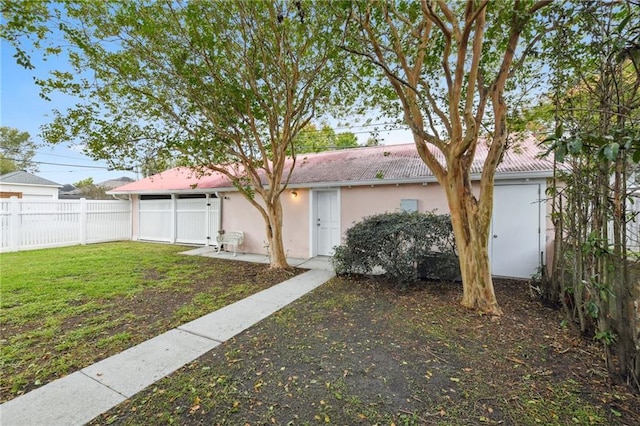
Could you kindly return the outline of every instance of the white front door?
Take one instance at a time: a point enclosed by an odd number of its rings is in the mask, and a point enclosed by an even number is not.
[[[503,185],[495,186],[494,193],[494,205],[490,241],[490,248],[492,275],[521,278],[529,278],[536,273],[539,266],[542,249],[540,239],[543,215],[541,215],[541,184],[524,184],[522,185]]]
[[[317,191],[316,194],[314,225],[316,229],[316,254],[319,255],[329,256],[333,255],[333,248],[340,244],[339,214],[338,201],[338,195],[337,191]]]

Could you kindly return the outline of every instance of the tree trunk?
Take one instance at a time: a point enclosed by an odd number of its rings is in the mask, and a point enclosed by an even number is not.
[[[490,267],[488,247],[492,208],[488,207],[482,211],[478,208],[478,203],[471,191],[471,185],[469,180],[464,178],[464,172],[459,168],[454,168],[446,177],[446,184],[447,196],[458,253],[463,285],[463,297],[461,304],[467,308],[478,309],[492,315],[501,315],[502,311],[499,307],[495,296]],[[482,195],[490,198],[484,201],[491,207],[493,203],[493,192],[489,191]]]
[[[291,268],[287,261],[282,235],[282,207],[279,197],[276,197],[272,202],[268,202],[266,207],[268,216],[268,220],[265,220],[266,230],[266,234],[269,246],[270,262],[270,266],[273,270],[274,268],[285,269]]]

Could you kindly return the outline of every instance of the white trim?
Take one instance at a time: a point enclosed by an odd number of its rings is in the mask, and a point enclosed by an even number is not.
[[[1,181],[0,184],[0,188],[3,186],[15,186],[36,187],[57,188],[59,188],[58,189],[63,187],[63,185],[55,184],[52,185],[48,184],[36,184],[18,183],[14,183],[6,181]]]
[[[237,189],[233,187],[218,187],[214,188],[207,188],[185,189],[173,189],[151,190],[124,191],[120,191],[114,190],[106,191],[106,194],[111,195],[160,195],[183,194],[217,194],[218,192],[237,191]]]
[[[314,223],[314,219],[315,211],[314,207],[316,202],[315,198],[315,190],[309,189],[308,205],[309,209],[308,219],[309,221],[308,249],[308,257],[311,258],[315,257],[316,248],[314,235],[317,233],[316,227]]]
[[[206,194],[205,197],[206,201],[205,224],[205,231],[206,237],[205,246],[210,246],[212,238],[211,219],[211,201],[210,194]]]

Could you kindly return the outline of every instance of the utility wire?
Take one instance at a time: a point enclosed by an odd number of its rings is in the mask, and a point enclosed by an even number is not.
[[[111,170],[111,168],[110,167],[102,166],[95,166],[83,165],[69,164],[57,163],[38,161],[30,161],[30,163],[49,165],[57,166],[72,167],[79,168],[102,169]],[[13,158],[5,157],[5,159],[12,161],[20,162],[21,160]]]
[[[74,159],[74,160],[78,159],[78,157],[68,156],[50,153],[43,152],[37,151],[37,155],[43,155],[56,157]]]

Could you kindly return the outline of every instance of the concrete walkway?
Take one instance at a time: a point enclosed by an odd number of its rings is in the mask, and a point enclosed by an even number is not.
[[[311,269],[302,274],[167,332],[90,366],[48,384],[0,405],[0,424],[4,426],[67,425],[81,425],[126,400],[155,382],[175,371],[319,286],[334,276],[327,258],[308,260],[290,258],[290,265]],[[189,251],[183,254],[211,256],[230,259],[268,263],[266,256],[238,254],[237,258],[230,253],[215,254],[211,248],[207,247]]]
[[[270,260],[267,255],[237,253],[235,257],[232,252],[225,252],[217,253],[216,249],[212,247],[200,247],[195,249],[181,253],[187,255],[196,255],[223,259],[243,261],[258,263],[269,264]],[[321,256],[309,259],[293,258],[286,258],[290,266],[306,269],[315,269],[327,271],[333,271],[333,268],[330,262],[331,257]]]

